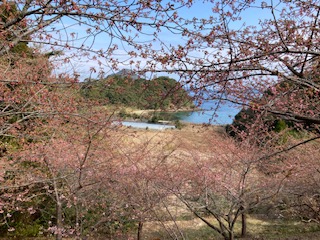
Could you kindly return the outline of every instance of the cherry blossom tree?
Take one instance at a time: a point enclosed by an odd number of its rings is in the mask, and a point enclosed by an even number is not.
[[[168,71],[177,72],[169,67],[177,65],[181,75],[193,91],[206,98],[211,99],[225,100],[242,104],[263,114],[272,114],[280,118],[302,123],[319,125],[319,101],[318,59],[319,53],[318,49],[319,35],[318,23],[319,19],[319,4],[315,1],[267,1],[263,2],[255,1],[210,1],[206,4],[212,8],[212,14],[206,19],[194,19],[194,28],[185,30],[184,35],[188,44],[170,48],[170,51],[157,56],[156,60],[162,63],[162,68]],[[246,15],[252,14],[254,9],[256,18],[248,19]],[[269,89],[269,96],[264,94]]]
[[[287,178],[279,173],[289,173],[290,163],[295,157],[289,152],[303,144],[309,144],[319,138],[320,91],[318,74],[319,68],[318,62],[319,54],[319,3],[314,1],[241,1],[212,1],[207,4],[212,7],[212,14],[206,19],[194,19],[193,23],[200,21],[193,28],[185,30],[184,34],[187,44],[175,47],[170,45],[170,50],[153,58],[162,64],[158,71],[179,72],[185,83],[201,99],[213,99],[217,100],[216,108],[227,102],[237,103],[253,113],[251,122],[246,124],[247,132],[240,131],[239,135],[241,140],[249,140],[253,144],[260,144],[260,150],[264,155],[257,156],[254,162],[260,159],[261,164],[259,170],[274,177],[279,176],[278,183]],[[301,138],[299,143],[285,144],[281,143],[285,137],[283,133],[275,134],[270,123],[280,119],[292,122],[297,129],[305,128],[310,129],[312,133],[307,138]],[[317,201],[315,192],[311,191],[302,193],[301,203],[296,202],[296,206],[308,205],[311,213]],[[289,155],[284,158],[276,157],[280,153]],[[252,18],[248,17],[254,11],[256,15]],[[311,154],[318,156],[316,151],[312,150]],[[293,185],[299,186],[292,180]],[[203,183],[198,185],[207,186]]]
[[[209,130],[206,142],[211,146],[204,149],[195,149],[188,145],[181,146],[173,153],[169,162],[165,162],[157,168],[160,175],[153,180],[163,191],[167,191],[169,196],[174,196],[197,218],[204,222],[207,226],[227,240],[232,240],[239,236],[244,237],[251,234],[247,229],[247,216],[259,212],[268,214],[262,210],[270,205],[274,206],[269,215],[293,217],[285,213],[293,206],[300,201],[289,200],[297,198],[292,197],[298,190],[307,189],[300,181],[306,180],[303,174],[305,165],[304,161],[294,155],[278,155],[266,158],[269,151],[252,144],[249,140],[237,142],[225,135],[222,136]],[[316,169],[310,169],[315,177],[311,179],[308,183],[317,181]],[[300,197],[304,196],[312,202],[307,190]],[[283,200],[287,198],[287,207],[283,205]],[[299,156],[299,151],[295,149],[297,156]],[[311,150],[308,154],[314,154]]]
[[[96,60],[102,66],[101,58],[106,58],[106,62],[116,69],[120,62],[112,55],[118,47],[114,41],[126,42],[129,47],[138,34],[149,33],[150,28],[156,32],[163,26],[171,27],[168,23],[176,7],[172,4],[162,4],[158,2],[137,2],[129,3],[97,1],[52,1],[3,1],[1,5],[1,44],[0,48],[1,68],[1,137],[3,160],[1,212],[5,215],[2,224],[11,231],[15,230],[10,225],[11,212],[23,212],[23,202],[31,204],[35,196],[47,196],[56,209],[50,228],[59,240],[65,234],[81,234],[83,215],[80,209],[84,205],[93,207],[96,203],[92,194],[93,190],[109,197],[110,202],[121,198],[112,190],[109,194],[101,190],[105,187],[111,189],[117,185],[120,177],[110,179],[106,176],[119,172],[121,168],[116,161],[117,156],[105,156],[102,151],[108,151],[98,140],[111,127],[111,113],[99,114],[99,110],[95,109],[92,102],[86,103],[77,95],[79,85],[76,72],[64,72],[56,74],[58,66],[62,63],[72,63],[72,57],[84,56],[91,60]],[[77,207],[75,224],[67,225],[64,212],[70,206]],[[110,41],[99,48],[93,47],[97,34],[106,35]],[[105,213],[106,217],[102,218],[96,223],[89,223],[95,228],[116,218]],[[108,207],[112,214],[116,208],[125,216],[123,203],[119,203]],[[98,166],[103,166],[95,178],[91,176]],[[85,31],[76,32],[73,28],[85,26]],[[30,215],[39,210],[34,207],[30,208]],[[58,54],[57,59],[52,60],[51,56]],[[112,170],[111,163],[119,168]],[[111,171],[100,172],[106,168]],[[132,56],[137,53],[127,52]],[[187,4],[180,2],[182,6]],[[91,68],[91,72],[97,71]],[[88,128],[87,132],[82,128]],[[62,50],[65,55],[61,56]]]
[[[307,223],[310,222],[314,222],[319,223],[319,193],[318,189],[319,177],[319,158],[318,160],[319,152],[319,141],[315,141],[313,144],[301,145],[292,151],[289,157],[285,154],[280,155],[281,162],[277,161],[279,169],[285,170],[289,180],[284,184],[282,197],[278,204],[286,211],[281,212],[283,216],[298,217],[302,221]]]

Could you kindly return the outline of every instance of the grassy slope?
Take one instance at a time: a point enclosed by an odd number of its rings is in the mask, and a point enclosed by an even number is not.
[[[223,131],[223,127],[217,127],[187,124],[182,130],[169,130],[161,131],[153,130],[123,129],[130,137],[126,138],[126,143],[132,146],[132,143],[140,144],[144,141],[151,145],[161,145],[174,148],[178,146],[177,152],[181,152],[193,150],[201,152],[203,154],[210,153],[210,142],[207,138],[224,138]],[[267,240],[265,239],[289,240],[312,239],[310,240],[320,239],[320,225],[315,223],[304,223],[300,221],[287,221],[280,219],[276,220],[268,219],[261,219],[257,216],[251,215],[248,220],[248,237],[242,239],[247,240],[252,239]],[[176,212],[177,223],[185,235],[185,238],[190,240],[197,239],[203,240],[210,239],[222,239],[218,235],[201,221],[195,218],[181,206],[175,206]],[[167,234],[158,222],[149,222],[144,225],[143,235],[143,239],[153,239],[151,240],[169,239]],[[173,222],[167,221],[167,226],[174,227]],[[238,227],[236,232],[240,233],[240,227]]]

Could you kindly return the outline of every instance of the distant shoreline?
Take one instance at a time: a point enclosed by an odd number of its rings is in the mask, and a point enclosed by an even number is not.
[[[179,112],[196,112],[203,111],[203,109],[199,108],[181,108],[177,109],[165,109],[167,110],[161,109],[126,109],[127,112],[131,114],[138,114],[138,115],[151,113],[156,112],[156,113],[161,112],[166,112],[170,113]]]
[[[113,119],[121,119],[125,121],[136,121],[156,123],[160,121],[170,121],[174,124],[183,123],[208,124],[213,125],[225,125],[230,124],[234,121],[234,116],[238,113],[238,109],[233,108],[226,106],[224,109],[223,107],[218,111],[214,117],[215,112],[212,110],[210,110],[210,105],[195,107],[169,108],[165,110],[163,109],[139,109],[135,107],[130,106],[118,105],[106,105],[103,109],[114,113]]]

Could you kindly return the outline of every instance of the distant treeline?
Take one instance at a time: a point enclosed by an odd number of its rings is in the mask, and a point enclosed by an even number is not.
[[[150,80],[139,78],[135,79],[128,76],[113,75],[104,79],[96,80],[86,80],[81,87],[81,95],[87,98],[98,101],[102,104],[116,104],[139,108],[140,109],[162,109],[164,110],[182,108],[189,108],[193,107],[193,102],[187,91],[183,89],[180,83],[173,79],[168,77],[160,77]]]

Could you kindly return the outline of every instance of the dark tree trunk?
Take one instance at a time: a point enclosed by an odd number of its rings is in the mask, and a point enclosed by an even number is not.
[[[235,239],[234,236],[234,232],[232,231],[228,233],[224,236],[224,240],[234,240]]]
[[[137,240],[141,240],[142,238],[142,232],[143,226],[143,222],[139,222],[138,226],[137,239]]]
[[[246,236],[247,232],[247,217],[246,213],[242,213],[241,217],[242,219],[242,223],[241,236],[244,237]]]

